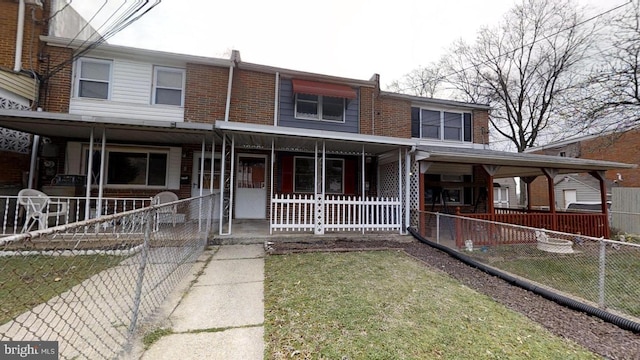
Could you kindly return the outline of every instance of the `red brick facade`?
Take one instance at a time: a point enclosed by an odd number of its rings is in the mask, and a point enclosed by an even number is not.
[[[233,76],[233,84],[231,100],[230,121],[261,124],[268,125],[273,125],[274,121],[275,81],[275,74],[257,72],[253,71],[236,69]]]
[[[632,164],[640,164],[640,130],[636,129],[621,133],[605,135],[580,141],[557,147],[552,147],[535,152],[542,155],[559,156],[562,152],[565,157],[573,157],[585,159],[609,161]],[[619,173],[623,180],[617,182],[619,186],[630,187],[640,187],[640,169],[635,169],[624,169],[610,170],[605,173],[605,178],[610,181],[618,180]],[[531,204],[534,206],[548,206],[548,187],[547,178],[540,177],[533,182],[531,187],[532,195]]]
[[[227,68],[196,64],[187,64],[186,71],[186,84],[185,86],[187,90],[185,98],[185,121],[213,123],[217,120],[224,120],[228,85],[229,69]]]
[[[393,98],[386,96],[379,96],[376,100],[375,110],[376,108],[374,127],[375,131],[374,135],[398,137],[403,138],[411,138],[411,105],[410,101]]]
[[[25,16],[23,38],[22,65],[22,69],[29,69],[38,70],[38,57],[41,46],[39,39],[39,35],[46,35],[46,26],[33,20],[31,15],[33,10],[34,19],[43,19],[48,12],[48,9],[44,9],[34,5],[25,5]],[[17,25],[18,9],[18,1],[6,0],[0,0],[0,67],[10,69],[14,68]]]

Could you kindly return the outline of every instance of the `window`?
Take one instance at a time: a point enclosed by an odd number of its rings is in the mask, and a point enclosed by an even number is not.
[[[107,150],[105,172],[106,170],[106,178],[105,185],[151,186],[160,187],[165,187],[167,184],[168,166],[168,151],[156,150],[151,151],[143,149],[124,148],[114,147]],[[92,155],[93,159],[92,168],[92,184],[98,185],[100,180],[101,154],[100,150],[95,150]],[[88,165],[88,148],[85,149],[85,169]]]
[[[303,119],[321,120],[343,122],[344,118],[345,98],[332,97],[319,95],[311,95],[299,93],[300,94],[296,94],[295,109],[295,117]]]
[[[105,99],[109,99],[111,71],[111,62],[104,60],[82,58],[78,61],[77,72],[77,81],[76,85],[78,97],[86,98]]]
[[[183,102],[184,85],[185,73],[184,69],[169,68],[163,67],[154,67],[154,74],[153,104],[160,104],[182,106]]]
[[[411,123],[412,125],[412,137],[417,137],[425,139],[430,139],[452,141],[457,141],[472,142],[472,118],[470,113],[462,113],[424,109],[413,107]]]
[[[314,158],[306,157],[294,157],[294,192],[313,193],[315,189],[314,190],[315,171],[314,166],[315,162]],[[326,159],[325,178],[325,192],[330,193],[339,194],[344,193],[344,175],[344,159]]]

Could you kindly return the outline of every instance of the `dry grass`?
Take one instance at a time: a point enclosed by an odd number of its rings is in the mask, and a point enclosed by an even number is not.
[[[532,358],[595,359],[599,357],[572,342],[555,337],[537,324],[442,274],[431,270],[403,253],[388,251],[375,252],[298,254],[267,257],[265,273],[265,357],[271,359],[456,359]]]

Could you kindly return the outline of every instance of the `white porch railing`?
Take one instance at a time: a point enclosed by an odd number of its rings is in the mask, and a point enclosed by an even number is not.
[[[399,198],[385,197],[338,196],[334,195],[325,195],[324,201],[316,202],[314,195],[309,194],[303,195],[275,194],[271,202],[271,216],[270,227],[271,231],[314,231],[318,233],[329,231],[400,231],[402,227],[402,204]],[[314,215],[318,223],[314,223]]]
[[[85,220],[86,205],[87,197],[63,197],[54,196],[50,197],[52,204],[47,206],[44,212],[57,215],[48,216],[47,226],[49,227],[64,225],[78,221]],[[22,233],[24,222],[27,221],[25,209],[19,204],[17,196],[0,196],[0,215],[2,222],[2,226],[0,230],[0,235],[12,235]],[[153,198],[102,198],[100,215],[111,215],[150,206]],[[96,208],[98,201],[98,197],[92,197],[88,199],[90,203],[88,220],[97,217],[97,212]],[[53,208],[61,205],[60,203],[65,204],[65,211],[59,214],[58,208]],[[38,230],[38,224],[35,224],[31,230]]]

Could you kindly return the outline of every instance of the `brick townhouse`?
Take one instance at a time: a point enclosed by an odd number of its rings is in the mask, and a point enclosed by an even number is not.
[[[610,161],[632,164],[640,164],[640,131],[637,127],[621,132],[613,132],[584,136],[566,140],[554,142],[529,149],[529,153],[552,156]],[[556,205],[562,208],[572,202],[600,202],[599,193],[594,192],[593,177],[583,174],[559,175],[553,180],[556,185]],[[636,168],[628,168],[626,169],[614,169],[606,171],[605,176],[608,188],[607,197],[610,198],[610,187],[640,187],[640,170]],[[532,197],[531,201],[534,206],[548,206],[549,202],[546,190],[547,186],[547,179],[538,179],[532,183]]]
[[[16,164],[15,172],[31,171],[34,187],[51,192],[60,178],[80,180],[85,188],[68,195],[97,198],[96,204],[102,204],[102,197],[150,197],[162,191],[172,191],[182,198],[213,194],[214,217],[219,220],[219,234],[229,234],[234,219],[268,219],[271,231],[298,230],[313,232],[387,230],[404,232],[407,226],[417,226],[419,210],[493,214],[494,178],[522,176],[532,179],[557,173],[601,171],[625,166],[621,164],[490,151],[487,141],[489,106],[381,91],[379,75],[363,80],[311,73],[245,62],[235,50],[228,59],[194,56],[104,44],[94,48],[79,38],[70,23],[84,24],[72,8],[44,0],[42,8],[37,4],[26,5],[44,13],[61,8],[31,44],[38,57],[30,56],[25,65],[36,64],[38,95],[26,100],[26,111],[13,109],[0,110],[0,127],[38,136],[33,160]],[[16,2],[0,2],[4,25],[16,21]],[[13,49],[17,43],[10,31],[2,31],[3,40]],[[13,77],[25,72],[5,70]],[[194,212],[186,218],[200,216]]]

